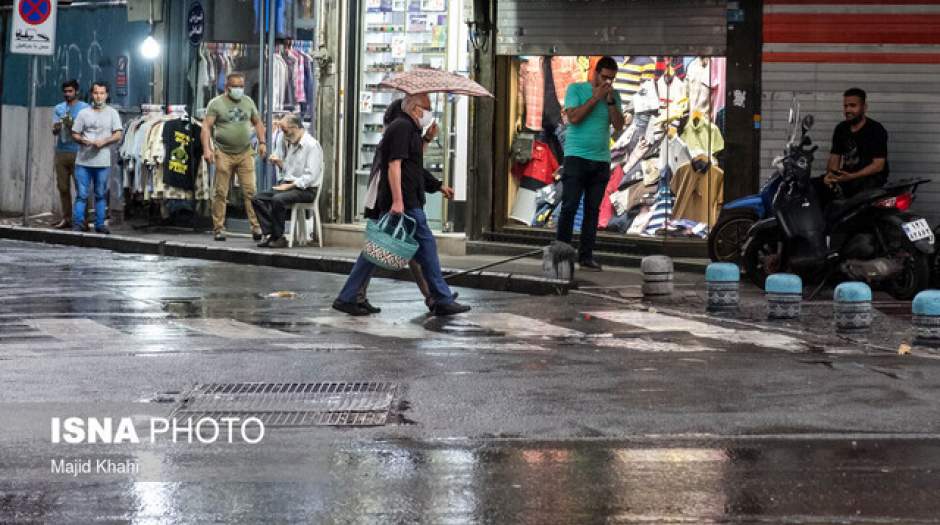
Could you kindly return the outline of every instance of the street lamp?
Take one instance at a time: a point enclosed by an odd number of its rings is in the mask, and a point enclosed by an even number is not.
[[[139,50],[142,57],[147,60],[154,60],[160,55],[160,43],[151,35],[147,36],[145,40],[140,44]]]
[[[154,32],[153,9],[154,0],[150,0],[150,11],[148,23],[149,25],[149,34],[141,44],[139,48],[139,52],[144,59],[152,61],[158,57],[160,52],[160,45],[153,35]]]

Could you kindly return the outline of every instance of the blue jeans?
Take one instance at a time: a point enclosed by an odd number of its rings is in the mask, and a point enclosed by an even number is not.
[[[91,167],[75,165],[75,174],[77,193],[73,208],[73,225],[81,226],[85,221],[86,205],[89,194],[89,187],[94,184],[95,206],[95,227],[97,231],[104,227],[106,208],[106,194],[110,168],[106,167]]]
[[[442,275],[437,250],[436,242],[428,225],[424,210],[419,208],[406,210],[406,214],[415,220],[416,228],[414,237],[419,246],[414,258],[420,265],[429,289],[434,304],[449,304],[454,302],[453,295]],[[347,303],[356,303],[359,292],[366,280],[370,278],[375,266],[360,254],[347,280],[338,297],[339,301]]]

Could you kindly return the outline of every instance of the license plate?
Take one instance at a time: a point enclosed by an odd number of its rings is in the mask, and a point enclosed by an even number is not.
[[[930,228],[929,225],[925,219],[920,219],[912,222],[903,223],[902,226],[909,240],[913,242],[929,238],[933,241],[933,233]]]

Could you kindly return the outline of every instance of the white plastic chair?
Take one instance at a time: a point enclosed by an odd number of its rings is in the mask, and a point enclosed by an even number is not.
[[[296,241],[299,247],[308,244],[314,225],[309,223],[314,220],[319,248],[323,248],[323,242],[322,227],[318,205],[321,189],[319,186],[316,190],[315,198],[312,203],[296,203],[291,206],[291,217],[288,229],[288,247],[293,247]],[[304,214],[302,219],[298,220],[302,212]],[[308,216],[308,212],[312,212]]]

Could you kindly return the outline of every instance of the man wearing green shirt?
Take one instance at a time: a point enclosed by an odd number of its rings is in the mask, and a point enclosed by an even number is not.
[[[256,194],[254,153],[251,148],[251,126],[253,126],[259,140],[258,155],[263,158],[266,153],[265,130],[255,103],[244,95],[245,78],[240,72],[227,75],[225,93],[212,99],[208,105],[201,136],[205,161],[217,164],[211,206],[215,241],[225,241],[224,229],[227,198],[233,174],[237,175],[254,239],[261,240],[262,236],[260,225],[251,202]]]
[[[568,87],[565,98],[565,114],[569,123],[564,148],[564,168],[562,180],[562,206],[557,231],[557,240],[571,244],[574,220],[583,195],[584,201],[584,210],[579,249],[579,266],[584,270],[601,271],[601,266],[593,259],[593,250],[596,238],[600,206],[610,175],[611,156],[610,151],[611,125],[617,133],[622,130],[625,124],[620,96],[613,88],[619,66],[613,58],[605,56],[597,63],[592,81],[572,84]]]

